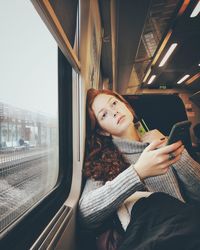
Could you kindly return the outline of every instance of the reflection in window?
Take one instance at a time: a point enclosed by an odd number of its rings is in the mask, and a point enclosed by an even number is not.
[[[0,232],[6,227],[34,205],[48,193],[56,185],[58,174],[58,114],[57,110],[58,106],[57,87],[57,46],[48,30],[40,19],[31,3],[25,0],[19,1],[1,1],[0,6],[1,25],[0,28],[1,35],[0,44],[1,54],[0,63],[2,71],[0,75],[0,86],[2,91],[0,93]]]

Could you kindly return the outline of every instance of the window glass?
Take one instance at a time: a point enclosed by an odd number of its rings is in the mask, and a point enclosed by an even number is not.
[[[44,197],[56,184],[58,175],[58,105],[57,62],[57,45],[53,38],[40,18],[30,1],[24,0],[9,0],[0,2],[0,32],[1,36],[0,43],[0,149],[0,232]]]

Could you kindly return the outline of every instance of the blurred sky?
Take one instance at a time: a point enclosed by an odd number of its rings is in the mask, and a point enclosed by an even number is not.
[[[0,0],[0,32],[1,36],[0,41],[0,101],[13,105],[17,107],[29,110],[53,115],[53,116],[57,115],[57,64],[57,45],[54,39],[37,13],[30,0]]]

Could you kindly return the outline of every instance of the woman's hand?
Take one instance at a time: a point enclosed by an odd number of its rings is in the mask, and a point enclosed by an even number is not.
[[[146,142],[151,143],[156,140],[161,140],[161,138],[163,142],[163,146],[167,141],[167,138],[158,130],[156,129],[152,129],[154,130],[151,130],[147,132],[140,138],[141,142]],[[161,146],[160,144],[159,147]]]
[[[160,140],[156,140],[146,147],[135,164],[134,167],[140,178],[142,180],[148,177],[154,176],[161,175],[165,174],[168,170],[170,166],[179,160],[184,149],[184,146],[181,141],[179,141],[170,145],[164,146],[160,148],[158,147],[164,142]]]

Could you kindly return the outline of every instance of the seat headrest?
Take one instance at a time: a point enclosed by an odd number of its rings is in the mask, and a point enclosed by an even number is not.
[[[176,94],[144,94],[140,95],[125,95],[123,96],[130,104],[133,108],[139,118],[144,120],[150,130],[158,128],[164,135],[169,135],[171,129],[174,124],[181,121],[188,119],[187,116],[184,104],[180,97]]]

